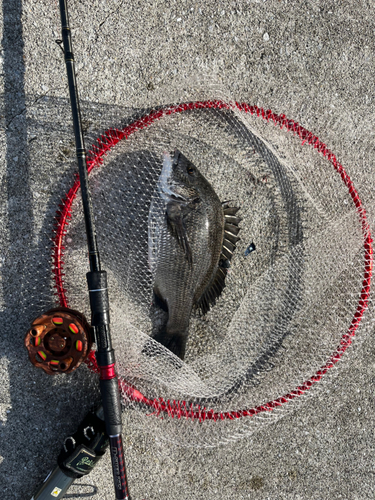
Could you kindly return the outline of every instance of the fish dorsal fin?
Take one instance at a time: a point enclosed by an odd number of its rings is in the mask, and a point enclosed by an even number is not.
[[[224,232],[223,243],[221,252],[220,261],[225,260],[229,261],[226,267],[229,267],[229,263],[233,255],[233,253],[236,247],[236,243],[241,239],[237,236],[240,230],[239,223],[241,222],[242,218],[236,215],[240,207],[232,207],[228,205],[228,201],[223,203],[224,221]]]
[[[230,207],[227,202],[223,202],[224,222],[224,234],[222,248],[218,267],[215,274],[199,299],[197,303],[197,306],[203,314],[207,313],[211,306],[215,304],[216,299],[220,296],[225,286],[225,280],[229,266],[230,268],[230,262],[236,247],[236,243],[241,239],[237,236],[241,228],[238,225],[242,219],[236,215],[240,207]]]

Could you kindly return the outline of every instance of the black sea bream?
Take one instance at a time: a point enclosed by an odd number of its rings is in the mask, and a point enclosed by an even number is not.
[[[172,156],[165,153],[162,171],[158,180],[157,189],[150,207],[148,233],[149,261],[151,271],[154,277],[153,289],[155,302],[168,311],[168,322],[152,337],[181,358],[184,358],[192,307],[199,307],[204,315],[224,289],[227,269],[238,239],[240,217],[236,217],[237,207],[229,207],[227,203],[222,204],[209,182],[189,160],[177,149]]]

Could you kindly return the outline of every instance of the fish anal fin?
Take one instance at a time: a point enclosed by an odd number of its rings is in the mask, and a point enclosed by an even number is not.
[[[218,267],[217,271],[215,275],[199,299],[197,303],[197,308],[200,309],[203,315],[207,313],[211,306],[215,304],[216,300],[221,294],[225,286],[225,277],[227,272],[226,268]]]
[[[172,234],[177,240],[180,247],[182,248],[189,263],[192,264],[192,254],[186,230],[185,224],[183,218],[183,213],[181,203],[173,201],[171,201],[167,204],[166,213],[168,226],[171,230]]]

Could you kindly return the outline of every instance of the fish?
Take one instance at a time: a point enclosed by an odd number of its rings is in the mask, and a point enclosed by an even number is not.
[[[149,264],[153,277],[153,303],[168,312],[168,318],[165,324],[152,334],[153,338],[181,359],[184,359],[191,315],[194,308],[199,309],[205,315],[224,289],[226,276],[239,236],[241,218],[236,215],[240,207],[232,207],[228,201],[222,203],[211,185],[198,169],[183,153],[176,149],[173,154],[164,153],[163,166],[157,182],[156,193],[150,205],[148,224],[148,252]]]

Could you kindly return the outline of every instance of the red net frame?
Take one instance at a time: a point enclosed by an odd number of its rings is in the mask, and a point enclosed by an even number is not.
[[[362,288],[358,303],[348,330],[342,335],[339,345],[320,369],[302,384],[283,396],[253,408],[241,409],[223,412],[217,412],[187,401],[165,400],[161,397],[150,399],[119,376],[119,385],[125,399],[145,405],[150,408],[152,415],[167,415],[172,418],[183,418],[202,421],[206,420],[230,420],[252,416],[273,410],[290,402],[309,391],[342,357],[352,342],[369,302],[373,262],[373,242],[364,206],[351,179],[332,151],[316,136],[293,120],[288,119],[285,115],[277,115],[271,111],[244,103],[233,102],[229,103],[219,100],[197,101],[164,107],[153,111],[134,121],[122,129],[109,129],[98,139],[89,152],[87,163],[88,173],[102,165],[104,156],[120,141],[127,138],[137,131],[145,128],[154,122],[166,116],[191,110],[206,109],[229,109],[251,114],[290,132],[299,138],[302,144],[310,145],[320,153],[333,167],[340,176],[348,190],[357,211],[363,235],[364,262]],[[71,216],[72,203],[80,187],[79,178],[77,174],[74,183],[62,199],[55,217],[55,234],[53,238],[53,273],[58,303],[64,307],[69,307],[64,284],[64,239]],[[93,372],[99,373],[94,353],[92,350],[86,362]]]

